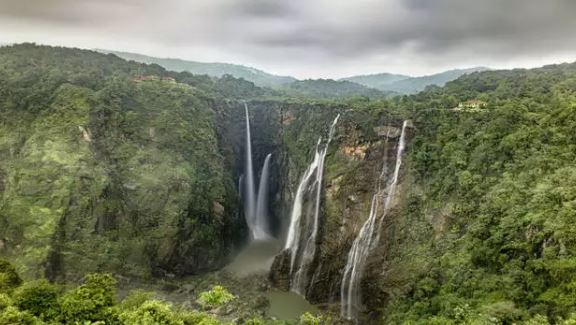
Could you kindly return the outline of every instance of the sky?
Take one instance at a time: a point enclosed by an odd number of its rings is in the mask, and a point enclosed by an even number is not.
[[[533,67],[545,64],[576,61],[576,0],[160,0],[0,0],[0,43],[31,42],[43,44],[127,51],[161,57],[169,57],[208,62],[224,62],[248,65],[273,73],[301,78],[336,78],[354,75],[386,72],[414,75],[425,75],[448,69],[481,66],[496,68]]]

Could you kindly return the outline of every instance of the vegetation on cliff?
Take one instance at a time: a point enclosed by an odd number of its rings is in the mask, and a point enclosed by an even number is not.
[[[22,283],[22,279],[45,278],[57,282],[79,281],[87,272],[104,271],[133,278],[168,277],[205,272],[221,267],[236,244],[246,237],[235,186],[241,169],[243,114],[237,99],[249,99],[253,123],[256,166],[268,153],[273,152],[273,208],[279,230],[286,222],[294,189],[313,155],[318,140],[338,112],[342,114],[326,158],[319,246],[306,295],[312,302],[338,301],[341,273],[351,242],[368,214],[370,198],[386,152],[393,149],[386,145],[404,118],[414,120],[397,203],[385,221],[380,245],[371,258],[361,289],[372,320],[395,324],[571,324],[576,308],[576,166],[576,64],[529,70],[493,71],[470,74],[412,96],[374,100],[372,94],[351,98],[359,89],[336,94],[330,83],[311,90],[305,82],[291,94],[300,100],[278,100],[279,93],[230,76],[216,78],[166,71],[161,66],[141,64],[94,52],[23,44],[0,48],[0,254],[15,264],[0,263],[0,324],[60,321],[65,323],[105,321],[131,325],[137,320],[166,324],[213,324],[211,316],[201,323],[198,312],[183,311],[145,296],[132,296],[117,304],[113,278],[105,275],[88,276],[79,288],[66,290],[42,280]],[[208,308],[234,298],[218,287],[199,298],[199,306]],[[320,321],[305,315],[303,323]],[[471,100],[479,106],[458,105]]]
[[[47,276],[51,279],[78,278],[88,271],[107,270],[138,277],[157,275],[194,273],[219,267],[224,263],[235,242],[242,238],[242,225],[237,213],[237,201],[231,172],[224,168],[224,158],[220,152],[211,102],[220,97],[244,96],[253,88],[244,88],[244,83],[231,78],[205,82],[187,73],[175,74],[160,67],[126,62],[114,56],[89,51],[24,44],[0,48],[0,226],[1,254],[9,257],[26,277]]]
[[[389,295],[385,310],[387,323],[441,324],[480,323],[510,324],[525,321],[530,324],[554,323],[570,317],[576,310],[574,275],[576,271],[576,244],[575,239],[576,159],[576,64],[567,64],[531,70],[498,71],[472,74],[438,88],[401,100],[400,105],[414,107],[417,129],[408,160],[411,166],[403,188],[409,193],[387,234],[390,238],[386,262],[379,286]],[[454,110],[458,103],[470,99],[479,99],[486,103],[486,107],[471,111]]]
[[[95,273],[86,275],[81,284],[75,287],[66,287],[49,283],[43,279],[22,283],[13,279],[18,276],[6,261],[0,260],[0,324],[5,325],[79,324],[142,325],[217,325],[232,324],[228,318],[220,316],[219,310],[237,297],[221,286],[214,286],[211,290],[200,293],[196,304],[190,308],[179,307],[160,299],[152,292],[137,290],[131,291],[119,302],[115,278],[108,273]],[[321,316],[316,316],[306,313],[299,320],[287,321],[276,321],[256,316],[236,320],[233,324],[266,325],[317,325],[326,324]]]

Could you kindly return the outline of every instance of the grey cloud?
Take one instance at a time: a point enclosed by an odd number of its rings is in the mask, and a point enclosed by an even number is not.
[[[354,0],[167,0],[162,2],[149,0],[46,0],[42,1],[20,0],[0,0],[0,17],[24,19],[30,22],[31,29],[44,27],[43,22],[59,23],[74,28],[81,27],[89,39],[91,34],[114,31],[112,37],[144,41],[166,49],[166,56],[170,56],[169,49],[188,48],[210,48],[241,61],[265,64],[285,71],[290,70],[314,69],[314,66],[349,66],[381,57],[405,56],[424,62],[437,62],[444,57],[456,60],[463,58],[491,59],[533,56],[537,57],[554,52],[576,52],[576,0]],[[388,63],[382,61],[383,70]]]

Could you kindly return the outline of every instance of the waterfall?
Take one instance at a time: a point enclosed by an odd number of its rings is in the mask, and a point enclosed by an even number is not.
[[[361,299],[360,284],[369,254],[378,245],[382,224],[387,214],[394,199],[405,145],[406,138],[405,131],[410,121],[404,121],[400,137],[397,146],[394,172],[383,192],[380,185],[382,180],[386,175],[387,150],[385,148],[385,153],[383,167],[377,187],[377,191],[372,198],[369,216],[361,228],[349,252],[345,268],[341,286],[341,316],[347,319],[357,319],[359,308],[360,310]],[[380,203],[385,195],[383,210],[378,221],[378,212]]]
[[[246,123],[246,144],[245,163],[244,182],[245,186],[244,193],[244,202],[245,218],[253,236],[254,235],[253,231],[255,222],[255,206],[256,202],[255,197],[255,189],[254,180],[252,159],[251,136],[250,123],[248,109],[246,102],[244,102],[245,113]]]
[[[268,214],[268,191],[269,169],[270,162],[271,158],[271,154],[268,154],[265,159],[261,172],[257,198],[255,220],[253,234],[254,239],[259,240],[267,239],[271,236],[269,235]]]
[[[315,154],[313,160],[306,170],[298,186],[292,209],[290,223],[286,242],[284,248],[290,251],[290,260],[291,290],[305,296],[305,291],[308,284],[308,275],[309,267],[314,258],[316,251],[316,244],[318,232],[321,200],[323,179],[324,161],[330,143],[334,134],[336,125],[340,115],[338,115],[333,121],[330,127],[327,140],[322,147],[322,138],[319,139],[316,145]],[[303,245],[300,245],[301,239],[306,239]],[[305,211],[302,209],[306,207]]]
[[[253,169],[251,139],[251,132],[248,105],[244,102],[246,125],[246,153],[245,170],[244,174],[240,176],[239,183],[240,193],[244,203],[245,216],[247,224],[250,230],[251,238],[255,240],[265,240],[270,238],[268,227],[268,187],[269,169],[271,154],[267,154],[262,168],[257,197],[255,191],[255,183]]]

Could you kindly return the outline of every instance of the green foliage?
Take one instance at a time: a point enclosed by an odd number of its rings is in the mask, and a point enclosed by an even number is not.
[[[199,297],[198,297],[197,301],[203,308],[207,309],[211,309],[216,308],[222,306],[235,299],[236,297],[223,287],[224,286],[217,285],[210,290],[205,292],[200,293]]]
[[[299,324],[304,325],[319,325],[330,324],[330,320],[324,316],[320,315],[312,315],[311,313],[307,312],[303,314],[302,314],[299,320]]]
[[[0,293],[0,311],[8,307],[13,305],[13,301],[12,301],[11,297],[6,294],[2,293]]]
[[[116,290],[115,287],[116,281],[110,274],[90,274],[85,277],[84,284],[73,290],[66,293],[61,300],[61,311],[60,320],[65,323],[83,322],[88,321],[94,322],[99,321],[104,321],[111,324],[116,322],[117,315],[114,307],[115,303]]]
[[[39,325],[44,324],[33,316],[27,312],[18,310],[15,306],[9,306],[4,309],[0,311],[0,325]]]
[[[396,232],[389,248],[392,267],[382,285],[400,288],[401,294],[392,299],[386,310],[386,320],[390,323],[436,319],[446,323],[472,320],[505,324],[552,321],[567,317],[576,310],[573,274],[576,269],[576,248],[574,223],[576,191],[576,150],[574,97],[575,89],[570,87],[576,79],[576,64],[566,64],[538,69],[474,73],[449,83],[443,88],[430,89],[412,97],[397,99],[396,104],[414,107],[414,121],[418,131],[411,144],[407,165],[414,180],[410,187],[420,190],[401,210],[402,220],[395,221]],[[479,98],[488,104],[474,113],[451,110],[459,102]]]
[[[193,311],[184,310],[179,312],[179,316],[182,321],[184,325],[219,325],[224,324],[218,320],[213,316],[203,312]]]
[[[38,280],[25,283],[14,292],[14,305],[18,307],[20,310],[29,312],[33,315],[45,320],[48,319],[54,319],[59,312],[58,297],[59,292],[56,286],[49,283],[45,280]]]
[[[9,292],[18,286],[22,283],[21,279],[13,265],[6,261],[0,259],[0,292]]]
[[[121,313],[119,317],[123,324],[128,325],[183,325],[184,323],[173,311],[170,305],[160,301],[154,300],[147,300],[138,307],[134,309]]]
[[[375,89],[366,87],[356,83],[348,81],[338,81],[327,79],[319,79],[315,80],[310,80],[296,81],[283,85],[281,90],[289,96],[317,99],[340,99],[358,97],[373,98],[384,98],[387,94]]]
[[[227,91],[241,96],[257,94],[261,89],[248,82],[228,77],[216,80],[195,77],[188,73],[169,72],[156,65],[145,65],[90,51],[23,44],[0,48],[0,238],[3,242],[2,256],[7,255],[23,276],[30,278],[46,277],[50,280],[76,279],[87,273],[102,270],[140,278],[148,278],[169,273],[193,273],[217,268],[233,242],[242,236],[231,231],[242,220],[234,217],[235,194],[232,189],[232,173],[226,171],[216,135],[215,115],[211,106],[215,98],[222,98]],[[140,76],[156,76],[155,80],[141,81]],[[225,207],[217,216],[213,206]]]
[[[153,299],[155,293],[138,289],[130,292],[127,297],[124,298],[121,303],[121,309],[126,310],[131,310],[139,308],[145,302]]]

